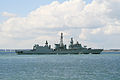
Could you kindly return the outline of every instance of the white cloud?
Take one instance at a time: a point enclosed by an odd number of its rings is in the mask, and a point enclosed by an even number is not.
[[[105,41],[107,36],[108,37],[114,37],[115,34],[119,39],[114,39],[117,43],[120,38],[118,35],[119,33],[120,35],[120,17],[119,13],[120,9],[120,1],[118,0],[93,0],[91,3],[87,4],[82,0],[70,0],[62,3],[60,3],[57,1],[55,1],[52,3],[51,4],[42,6],[31,12],[25,17],[18,17],[14,14],[9,13],[7,12],[3,12],[2,16],[7,16],[9,17],[8,20],[7,20],[0,24],[1,29],[0,30],[1,35],[0,33],[1,38],[4,37],[4,43],[8,42],[8,46],[10,41],[14,41],[16,45],[16,47],[20,47],[19,43],[20,45],[23,41],[23,43],[26,43],[26,47],[28,47],[28,43],[33,43],[35,39],[43,41],[44,40],[50,40],[50,42],[53,42],[58,35],[56,35],[60,32],[64,32],[66,36],[71,36],[71,34],[80,38],[80,40],[89,40],[87,41],[96,45],[102,42],[99,41]],[[108,41],[109,42],[111,43],[113,39]],[[99,45],[100,48],[102,45]],[[23,46],[24,47],[22,44],[21,47]],[[110,47],[108,46],[107,46],[105,47]],[[45,37],[42,36],[47,36]],[[48,37],[53,37],[51,38]],[[105,44],[104,45],[108,45],[106,44]]]
[[[81,33],[79,37],[84,40],[87,39],[86,34],[88,34],[88,30],[87,29],[83,29],[82,28]]]
[[[4,12],[3,11],[2,16],[7,17],[16,17],[17,15],[12,13]]]
[[[98,29],[93,29],[91,32],[91,34],[96,34],[100,32],[101,30],[101,28],[96,28]]]

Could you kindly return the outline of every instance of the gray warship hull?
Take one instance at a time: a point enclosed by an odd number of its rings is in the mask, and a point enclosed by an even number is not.
[[[33,49],[29,50],[15,50],[16,53],[20,55],[25,55],[23,54],[28,55],[34,54],[32,55],[37,54],[43,55],[44,53],[44,55],[48,54],[52,55],[53,54],[99,54],[104,50],[102,49],[96,49],[86,48],[86,46],[83,47],[82,45],[78,43],[78,40],[76,44],[73,43],[73,38],[71,38],[70,44],[68,49],[67,50],[66,45],[63,44],[63,33],[61,33],[60,43],[59,44],[55,44],[55,47],[56,48],[52,49],[50,44],[49,46],[47,41],[46,40],[45,46],[39,46],[37,43],[34,47],[33,45]]]
[[[85,50],[75,50],[69,49],[71,50],[67,50],[53,51],[46,52],[45,50],[45,52],[41,51],[36,51],[28,50],[30,51],[26,50],[16,50],[16,53],[20,55],[54,55],[58,54],[59,55],[72,54],[100,54],[103,50],[104,49],[99,49]]]

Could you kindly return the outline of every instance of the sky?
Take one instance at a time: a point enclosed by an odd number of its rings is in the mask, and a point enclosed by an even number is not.
[[[48,40],[49,44],[53,46],[53,48],[55,43],[59,43],[60,39],[60,33],[63,32],[64,34],[64,43],[68,45],[71,37],[75,38],[73,39],[75,44],[78,40],[83,46],[86,45],[92,48],[93,48],[116,49],[114,48],[120,49],[120,13],[119,15],[120,7],[120,0],[0,0],[0,48],[18,49],[22,49],[27,48],[25,49],[31,48],[35,44],[44,45],[45,41]]]

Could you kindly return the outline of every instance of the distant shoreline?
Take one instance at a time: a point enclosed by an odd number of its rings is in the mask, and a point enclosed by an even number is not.
[[[104,50],[101,52],[120,52],[120,50]]]

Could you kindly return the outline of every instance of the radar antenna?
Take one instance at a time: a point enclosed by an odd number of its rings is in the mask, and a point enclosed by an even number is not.
[[[70,44],[73,45],[73,38],[71,38]]]
[[[48,43],[46,39],[45,47],[46,45],[48,48]]]

